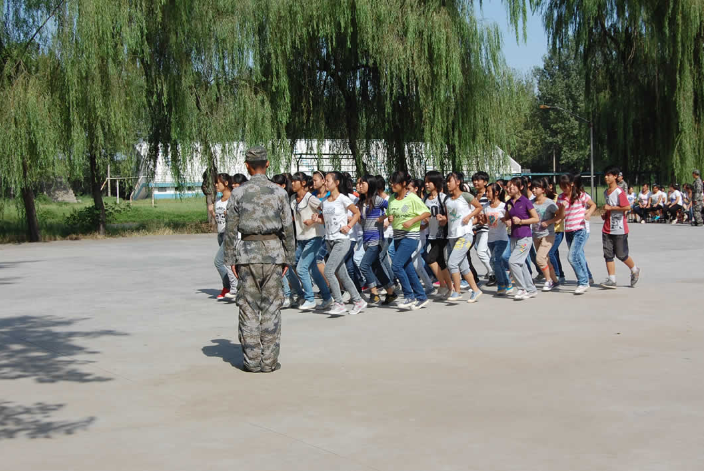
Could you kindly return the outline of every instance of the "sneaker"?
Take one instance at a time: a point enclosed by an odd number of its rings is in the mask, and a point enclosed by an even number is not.
[[[395,302],[398,298],[398,295],[394,293],[392,294],[386,294],[385,299],[382,304],[382,305],[386,306],[390,305]]]
[[[551,280],[547,280],[544,285],[542,289],[543,292],[547,292],[552,291],[552,289],[556,286],[554,282]]]
[[[290,308],[291,306],[291,302],[290,298],[285,298],[284,302],[281,308],[284,309]]]
[[[675,225],[677,224],[677,220],[676,219],[672,221],[671,224],[671,225]]]
[[[412,309],[413,307],[416,303],[415,299],[410,298],[408,299],[403,299],[405,300],[396,306],[402,309]]]
[[[348,312],[343,303],[334,303],[331,309],[327,311],[327,314],[334,315],[340,315],[347,314]]]
[[[524,301],[526,299],[535,298],[537,295],[537,291],[532,291],[534,292],[526,292],[524,296],[523,297]]]
[[[453,291],[447,299],[446,298],[447,302],[459,302],[462,298],[461,294],[454,291]]]
[[[377,294],[372,294],[370,295],[369,304],[381,304],[381,299],[379,295]]]
[[[299,297],[292,297],[291,300],[291,307],[297,309],[300,307],[300,306],[304,301],[305,300]]]
[[[513,298],[515,302],[516,301],[520,301],[526,299],[526,296],[529,294],[524,290],[518,290],[518,291]]]
[[[368,304],[365,300],[361,300],[354,303],[354,307],[352,309],[349,313],[351,315],[356,315],[358,314],[369,305]]]
[[[369,291],[370,287],[369,289],[369,286],[365,285],[362,288],[362,292],[366,292]]]
[[[237,292],[235,291],[229,291],[229,292],[225,294],[225,298],[230,299],[235,299],[237,296]]]
[[[575,295],[581,295],[585,293],[586,293],[590,286],[588,285],[579,285],[574,292]]]
[[[469,284],[466,280],[462,280],[461,283],[461,288],[465,289],[469,288]]]
[[[473,303],[477,302],[478,298],[484,293],[481,291],[472,291],[468,300],[466,301],[469,303]]]
[[[646,223],[644,219],[641,219],[640,224],[645,224]]]
[[[513,296],[517,293],[517,289],[515,287],[512,283],[508,283],[510,284],[506,287],[506,295],[509,296]]]
[[[229,288],[223,288],[221,292],[217,295],[216,299],[219,300],[225,299],[226,294],[230,292]]]
[[[324,311],[332,307],[334,303],[333,299],[331,297],[328,301],[323,301],[316,306],[315,309],[320,311]]]
[[[345,304],[349,302],[351,298],[351,295],[347,292],[343,292],[342,295],[342,302]]]
[[[632,272],[631,275],[631,280],[630,285],[631,287],[635,287],[635,286],[639,280],[640,270],[641,272],[640,268],[637,268],[635,273]]]
[[[440,287],[440,283],[439,281],[435,281],[433,284],[433,286],[437,288]]]
[[[658,221],[660,218],[659,214],[658,216],[657,216],[652,220],[654,221]]]
[[[299,306],[299,309],[303,311],[309,311],[315,309],[316,309],[316,303],[313,301],[305,301],[304,303]]]
[[[499,285],[497,289],[496,295],[499,296],[505,296],[507,291],[505,286],[501,285]]]
[[[488,283],[487,281],[486,286],[493,286],[497,285],[497,280],[495,276],[496,275],[490,275],[489,278]]]
[[[420,300],[415,303],[412,308],[412,310],[418,310],[425,307],[429,304],[429,300],[427,299],[423,300]]]
[[[428,290],[425,290],[426,296],[430,297],[435,295],[437,291],[434,287]]]
[[[616,289],[617,287],[617,283],[608,278],[605,281],[600,284],[601,287],[607,289]]]
[[[442,299],[446,299],[451,293],[451,292],[448,288],[444,287],[443,287],[439,289],[437,293],[437,298]]]

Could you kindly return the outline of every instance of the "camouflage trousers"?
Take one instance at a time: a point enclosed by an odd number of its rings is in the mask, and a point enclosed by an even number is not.
[[[693,212],[694,220],[696,224],[701,225],[703,224],[702,219],[702,201],[694,201],[693,204]]]
[[[244,369],[253,372],[272,372],[276,366],[280,348],[281,322],[280,310],[284,301],[282,278],[283,265],[267,264],[248,264],[238,266],[239,286],[236,303],[239,308],[239,340],[242,346],[244,361]]]

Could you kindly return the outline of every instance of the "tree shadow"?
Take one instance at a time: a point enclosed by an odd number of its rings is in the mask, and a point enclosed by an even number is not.
[[[0,285],[6,285],[15,284],[17,280],[19,280],[22,278],[18,277],[3,277],[5,278],[0,278]]]
[[[44,262],[44,260],[22,260],[24,261],[3,262],[0,263],[0,269],[10,268],[14,268],[18,265],[28,263],[33,263]]]
[[[0,318],[0,380],[9,380],[31,378],[40,383],[53,383],[62,381],[79,382],[104,382],[112,379],[94,373],[80,370],[82,366],[89,365],[95,362],[89,360],[70,358],[80,355],[93,355],[101,352],[80,345],[76,342],[85,339],[94,339],[106,336],[121,336],[129,334],[112,330],[84,331],[63,330],[84,319],[68,319],[51,316],[19,316],[15,317]]]
[[[223,362],[228,363],[234,367],[244,371],[243,368],[243,356],[242,349],[240,344],[234,344],[230,341],[225,339],[214,339],[210,342],[216,345],[203,346],[202,353],[209,357],[214,357],[221,358]]]
[[[24,437],[31,438],[50,438],[56,434],[71,435],[79,431],[87,429],[97,418],[91,417],[75,421],[58,420],[54,421],[50,420],[53,413],[63,408],[64,404],[56,404],[36,403],[31,406],[18,405],[10,402],[2,401],[0,405],[0,440]]]

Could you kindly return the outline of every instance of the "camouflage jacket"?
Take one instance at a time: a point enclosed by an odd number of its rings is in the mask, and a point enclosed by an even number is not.
[[[227,266],[256,263],[293,265],[295,261],[295,239],[291,213],[286,192],[279,186],[269,181],[266,175],[259,174],[253,176],[250,180],[232,191],[227,207],[226,224],[224,244],[225,260]],[[280,239],[257,241],[236,240],[238,231],[243,238],[247,235],[259,235],[276,234]]]
[[[703,197],[703,191],[704,191],[702,179],[697,177],[694,181],[693,186],[692,199],[695,201],[702,201]]]

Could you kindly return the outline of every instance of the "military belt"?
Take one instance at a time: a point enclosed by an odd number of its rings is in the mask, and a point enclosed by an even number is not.
[[[274,234],[253,234],[249,235],[242,235],[241,240],[244,241],[256,241],[275,240],[279,240],[279,239],[278,235]]]

